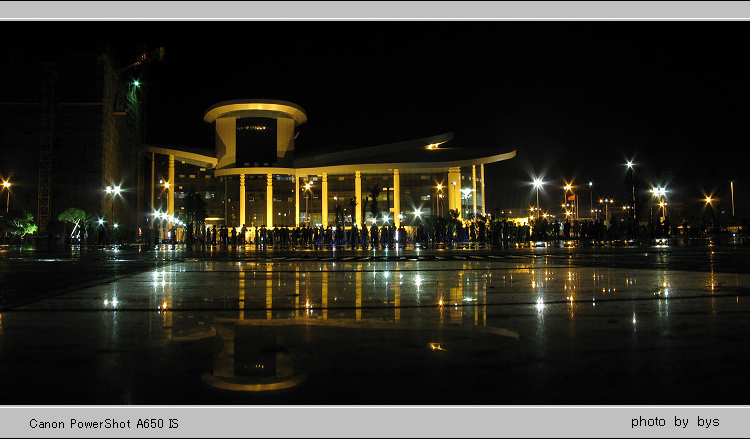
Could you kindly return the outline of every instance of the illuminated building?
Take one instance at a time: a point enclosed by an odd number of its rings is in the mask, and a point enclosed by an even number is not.
[[[179,199],[192,188],[208,202],[208,222],[235,227],[322,225],[335,226],[337,219],[347,225],[371,223],[370,202],[364,210],[363,203],[374,189],[379,190],[378,205],[384,215],[377,224],[410,225],[418,216],[433,215],[447,216],[450,210],[459,210],[462,218],[485,214],[484,165],[511,159],[516,151],[504,152],[486,148],[453,147],[453,133],[363,148],[322,151],[295,156],[295,142],[299,127],[307,121],[306,111],[294,103],[275,100],[254,99],[219,102],[205,110],[204,121],[213,125],[215,130],[215,150],[188,150],[145,145],[146,152],[150,153],[154,170],[165,164],[160,176],[152,172],[151,181],[152,210],[165,209],[171,216],[180,215]],[[174,183],[162,193],[160,181]]]

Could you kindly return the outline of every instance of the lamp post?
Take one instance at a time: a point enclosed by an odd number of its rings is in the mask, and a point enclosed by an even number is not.
[[[733,224],[735,219],[735,214],[734,195],[734,180],[728,182],[730,182],[731,199],[732,209],[732,218]]]
[[[311,192],[310,188],[312,183],[310,182],[309,182],[305,184],[305,207],[306,221],[309,228],[310,225],[308,206],[309,198]]]
[[[590,196],[590,211],[593,215],[594,214],[593,203],[593,182],[589,182]]]
[[[114,219],[114,200],[116,195],[120,195],[121,191],[120,186],[107,186],[105,190],[110,196],[110,208],[111,206],[110,213],[111,211],[110,221],[112,222],[113,226],[111,233],[112,234],[111,239],[112,244],[114,244],[114,228],[118,227]]]
[[[440,217],[442,217],[442,213],[440,210],[440,200],[442,197],[442,184],[438,184],[437,187],[438,192],[436,195],[436,200],[437,204],[436,209],[436,214]]]
[[[536,214],[536,218],[538,221],[540,212],[539,205],[539,190],[543,183],[544,182],[540,179],[535,179],[533,183],[536,189],[536,210],[537,210]]]
[[[4,181],[3,184],[3,188],[7,190],[8,192],[7,196],[6,209],[6,215],[9,211],[9,207],[10,191],[11,183],[8,181]]]
[[[712,222],[711,226],[716,228],[716,217],[712,202],[713,202],[713,199],[709,196],[708,195],[705,199],[706,204],[710,207],[712,215]]]
[[[631,184],[631,192],[629,195],[630,199],[627,204],[626,212],[628,217],[628,233],[633,235],[637,230],[638,222],[636,204],[635,188],[634,167],[633,161],[627,161],[626,165],[627,167],[627,176]]]
[[[566,215],[571,214],[575,220],[577,218],[577,210],[576,205],[575,194],[572,190],[572,185],[567,183],[564,187],[564,195],[565,201]],[[571,208],[569,212],[567,208],[568,202],[568,196],[567,194],[569,190],[573,197],[573,203],[571,203]]]
[[[607,199],[600,199],[600,204],[604,204],[605,210],[605,218],[604,220],[607,225],[609,224],[608,209],[609,204],[611,204],[615,201],[612,199],[605,198]]]
[[[470,195],[474,195],[471,193],[475,190],[466,188],[467,189],[461,189],[460,191],[463,195],[462,199],[463,198],[468,199]],[[463,209],[463,202],[461,208]]]

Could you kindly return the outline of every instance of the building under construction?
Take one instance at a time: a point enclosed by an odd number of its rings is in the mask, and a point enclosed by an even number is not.
[[[136,235],[141,221],[137,213],[147,210],[143,202],[145,166],[149,166],[140,151],[143,91],[137,80],[153,56],[163,57],[163,50],[139,57],[133,64],[119,64],[106,48],[85,54],[19,54],[6,57],[0,77],[6,86],[0,98],[0,178],[11,183],[10,198],[2,197],[2,211],[19,209],[32,213],[39,229],[38,236],[60,235],[64,227],[56,220],[61,212],[72,207],[97,214],[108,227],[118,223],[121,231]],[[118,195],[106,190],[107,186],[127,188]]]

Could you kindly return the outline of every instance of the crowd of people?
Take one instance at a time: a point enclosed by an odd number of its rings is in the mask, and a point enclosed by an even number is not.
[[[273,227],[228,227],[224,225],[208,225],[194,230],[192,224],[183,229],[157,230],[145,237],[144,242],[172,244],[181,243],[189,245],[231,247],[254,245],[258,248],[343,248],[360,249],[413,248],[417,247],[432,248],[473,244],[481,246],[515,246],[538,242],[577,242],[583,245],[593,245],[638,239],[658,239],[687,233],[688,229],[672,228],[667,217],[661,222],[638,227],[632,226],[626,221],[591,219],[550,221],[546,218],[517,220],[502,218],[493,220],[487,216],[466,220],[437,218],[432,221],[411,226],[373,223],[367,228],[356,224],[319,226],[302,225],[294,228],[284,225]]]

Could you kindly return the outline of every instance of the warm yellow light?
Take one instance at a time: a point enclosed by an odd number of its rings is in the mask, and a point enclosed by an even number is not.
[[[706,197],[705,201],[710,204],[711,203],[712,199],[711,197]]]
[[[437,187],[438,190],[442,190],[442,184],[438,184]]]
[[[572,186],[569,184],[567,184],[564,188],[567,192],[567,190],[571,190]]]
[[[169,182],[165,182],[164,185],[165,188],[168,189],[170,188],[170,184]]]
[[[10,188],[11,184],[10,182],[6,181],[5,182],[4,180],[3,185],[6,188]]]

